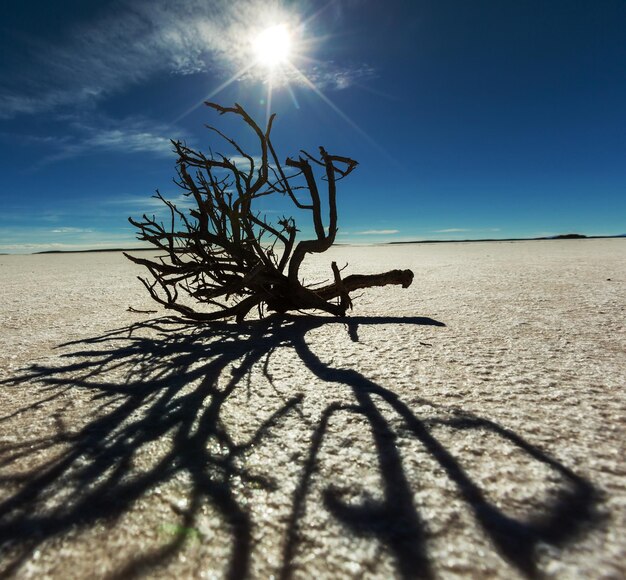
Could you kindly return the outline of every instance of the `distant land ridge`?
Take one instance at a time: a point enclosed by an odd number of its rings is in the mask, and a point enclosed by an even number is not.
[[[523,241],[558,240],[600,239],[626,238],[626,234],[599,236],[589,236],[582,234],[570,233],[568,234],[561,234],[553,236],[526,238],[495,238],[473,239],[457,239],[435,240],[423,240],[397,241],[387,242],[390,244],[405,244],[418,243],[422,244],[435,243],[461,243],[484,242],[500,242]]]
[[[567,240],[600,239],[626,238],[626,234],[611,235],[603,236],[588,236],[583,234],[571,233],[546,237],[524,238],[496,238],[474,239],[458,239],[424,240],[394,241],[382,243],[383,245],[412,244],[462,243],[487,242],[537,241],[542,240]],[[81,250],[49,250],[37,252],[33,252],[32,255],[50,254],[81,253],[118,252],[131,252],[156,251],[154,248],[142,247],[136,248],[105,248]],[[336,243],[337,246],[352,245],[349,243]],[[11,255],[9,254],[0,253],[0,255]]]

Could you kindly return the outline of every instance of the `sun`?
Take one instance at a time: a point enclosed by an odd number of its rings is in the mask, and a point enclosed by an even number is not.
[[[291,53],[292,45],[291,33],[285,24],[279,24],[267,28],[259,33],[254,39],[252,45],[253,51],[257,61],[261,64],[271,69],[275,68],[288,62]]]

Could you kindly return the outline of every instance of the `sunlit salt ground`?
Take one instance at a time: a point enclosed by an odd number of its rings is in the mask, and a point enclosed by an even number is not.
[[[142,271],[117,253],[0,257],[0,575],[19,578],[86,578],[142,576],[152,578],[294,577],[298,578],[487,577],[621,578],[626,572],[626,437],[625,370],[626,240],[575,240],[504,243],[340,247],[310,261],[307,281],[329,279],[331,259],[350,264],[344,273],[369,273],[397,267],[414,269],[416,281],[407,291],[394,287],[363,291],[348,322],[329,318],[291,317],[282,326],[254,323],[241,329],[227,323],[197,328],[166,324],[158,315],[127,312],[155,308],[135,276]]]

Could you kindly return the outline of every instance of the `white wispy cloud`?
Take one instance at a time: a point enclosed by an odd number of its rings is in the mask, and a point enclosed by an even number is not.
[[[78,117],[73,118],[64,122],[64,133],[52,136],[10,132],[0,132],[0,139],[7,142],[36,147],[45,152],[32,167],[37,167],[61,160],[94,153],[110,152],[129,153],[145,153],[174,159],[173,148],[169,138],[179,138],[183,133],[175,127],[143,118],[137,117],[116,120],[107,118],[101,115],[92,115],[88,122]],[[31,156],[35,159],[35,153],[31,152]]]
[[[150,131],[126,129],[113,129],[103,130],[82,142],[84,147],[91,148],[101,148],[120,151],[131,152],[144,152],[146,151],[170,156],[172,152],[172,146],[169,139]]]
[[[473,228],[448,228],[446,229],[432,230],[432,233],[451,233],[474,232],[496,232],[501,231],[500,228],[482,228],[477,229]]]
[[[157,71],[184,74],[205,68],[205,63],[199,59],[200,46],[214,36],[205,26],[199,27],[199,19],[194,20],[183,2],[171,2],[170,7],[181,11],[179,18],[167,17],[167,2],[138,2],[131,7],[129,2],[119,4],[116,11],[92,23],[85,23],[69,32],[63,42],[50,46],[32,40],[22,58],[25,66],[13,76],[8,87],[4,82],[0,87],[0,115],[6,117],[19,113],[32,113],[46,110],[62,105],[93,101],[148,78]]]
[[[149,213],[155,212],[159,213],[159,210],[163,212],[169,212],[163,201],[154,195],[147,195],[143,196],[130,196],[107,200],[104,205],[113,206],[122,206],[130,211],[134,210]],[[174,195],[168,195],[164,194],[164,198],[172,203],[180,210],[196,207],[195,200],[190,196],[186,196],[182,194]]]
[[[241,170],[248,171],[250,167],[250,161],[246,157],[239,155],[229,155],[225,154],[225,156]],[[251,156],[254,164],[257,169],[262,163],[261,157],[257,156]]]
[[[118,120],[113,120],[94,116],[88,123],[78,118],[67,124],[68,134],[55,138],[31,136],[24,138],[50,147],[53,151],[41,159],[40,164],[44,165],[52,162],[88,154],[106,151],[122,153],[148,153],[164,157],[173,157],[173,147],[167,134],[175,132],[172,127],[142,118],[130,118]]]
[[[338,67],[332,63],[328,63],[323,66],[317,65],[313,67],[307,74],[307,78],[315,85],[338,90],[346,89],[356,84],[369,80],[375,76],[375,71],[371,66],[364,64],[351,67],[352,68]]]
[[[69,234],[86,233],[92,233],[94,230],[86,228],[68,227],[61,227],[57,228],[51,230],[50,229],[51,233],[65,233]]]
[[[394,229],[381,229],[379,230],[375,229],[367,230],[354,232],[354,234],[361,235],[393,235],[399,233],[400,230]]]
[[[240,0],[236,3],[225,0],[134,0],[122,0],[96,21],[79,23],[54,46],[31,39],[23,49],[11,75],[0,81],[0,118],[10,118],[20,113],[38,113],[66,105],[84,104],[89,106],[101,99],[144,81],[158,74],[186,75],[211,70],[226,79],[238,71],[248,70],[241,78],[256,77],[251,66],[250,42],[255,32],[273,21],[288,21],[300,32],[304,31],[295,14],[285,10],[278,1]],[[306,77],[321,88],[343,89],[374,72],[367,65],[341,66],[331,63],[307,63],[303,61],[300,65]],[[289,82],[307,82],[296,75]]]

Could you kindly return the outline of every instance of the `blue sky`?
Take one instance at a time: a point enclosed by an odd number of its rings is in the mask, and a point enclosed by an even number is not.
[[[175,160],[168,138],[181,138],[202,150],[217,144],[203,124],[216,124],[246,144],[247,136],[200,104],[207,97],[227,106],[238,101],[261,122],[269,109],[277,113],[273,140],[282,157],[323,145],[331,152],[356,158],[360,167],[341,184],[338,241],[364,243],[400,240],[528,237],[574,232],[596,235],[626,234],[626,3],[622,0],[410,0],[352,0],[279,2],[190,0],[33,0],[27,3],[3,2],[0,13],[0,253],[133,246],[135,234],[125,218],[156,210],[151,196],[156,188],[173,200],[180,196],[172,181]],[[262,30],[277,23],[286,26],[294,46],[289,63],[271,71],[256,59],[253,40]],[[285,209],[278,199],[264,207],[270,214]],[[300,223],[304,235],[311,225]]]

